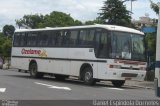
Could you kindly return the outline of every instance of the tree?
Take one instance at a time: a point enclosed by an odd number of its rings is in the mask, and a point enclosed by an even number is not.
[[[0,33],[0,57],[2,54],[2,45],[4,42],[4,37],[3,33]]]
[[[147,33],[145,39],[147,50],[147,51],[151,52],[150,57],[151,57],[151,61],[155,61],[156,53],[156,32],[152,33]]]
[[[156,14],[159,14],[159,10],[158,3],[157,4],[150,0],[151,4],[150,3],[151,9],[153,9],[154,12],[155,10]]]
[[[74,19],[72,17],[71,18],[69,14],[67,14],[60,12],[54,11],[49,14],[51,15],[46,15],[44,18],[44,26],[53,27],[70,26],[74,24]]]
[[[121,0],[108,0],[104,2],[104,6],[100,9],[102,12],[98,14],[101,16],[98,16],[102,19],[103,23],[107,23],[106,22],[107,20],[109,22],[107,22],[109,24],[116,25],[127,26],[131,26],[131,20],[130,11],[127,10],[125,5],[123,3],[125,2]]]
[[[16,25],[20,28],[19,29],[24,26],[23,25],[22,23],[23,23],[21,19],[19,20],[14,20],[16,21]]]
[[[77,20],[74,21],[74,26],[82,25],[83,23],[81,21]]]
[[[43,22],[41,27],[47,27],[45,26],[50,27],[58,27],[71,26],[78,25],[82,25],[82,22],[78,21],[79,20],[75,20],[69,15],[71,14],[68,14],[61,12],[54,11],[49,14],[51,15],[48,15],[44,16],[44,24]]]
[[[43,22],[44,18],[44,16],[40,14],[41,15],[38,14],[34,14],[36,15],[24,15],[23,18],[22,18],[18,20],[16,20],[16,24],[20,27],[19,28],[23,27],[30,28],[35,29],[33,28],[38,28],[39,27],[39,23]]]
[[[22,18],[18,20],[16,20],[16,24],[20,27],[19,28],[21,27],[32,28],[32,29],[37,28],[52,27],[60,27],[67,26],[82,25],[82,22],[78,20],[74,20],[70,15],[70,14],[63,13],[63,12],[54,11],[52,12],[48,15],[49,14],[42,16],[44,15],[37,15],[39,14],[31,15],[24,15],[23,18]]]
[[[90,25],[99,24],[103,24],[103,22],[100,17],[97,17],[95,20],[91,21],[87,21],[86,20],[85,25]]]
[[[3,34],[7,36],[12,36],[14,34],[15,28],[13,25],[5,25],[3,28]]]
[[[0,33],[0,54],[3,58],[4,60],[4,57],[9,57],[11,54],[12,38],[7,36],[6,36],[2,33]]]
[[[10,57],[11,56],[11,52],[12,42],[11,38],[7,38],[6,40],[5,38],[5,41],[2,46],[2,50],[3,52],[2,53],[4,57]]]

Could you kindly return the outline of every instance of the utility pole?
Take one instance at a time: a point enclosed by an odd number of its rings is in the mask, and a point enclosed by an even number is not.
[[[159,49],[160,43],[160,11],[159,12],[158,26],[157,31],[157,36],[156,49],[156,59],[155,72],[155,90],[156,96],[160,97],[160,47]],[[159,9],[160,10],[160,3],[158,3]]]
[[[124,0],[124,2],[127,1],[131,1],[131,17],[132,15],[133,3],[133,2],[138,0]]]
[[[134,1],[138,1],[136,0],[130,0],[131,2],[131,17],[132,15],[132,6]]]

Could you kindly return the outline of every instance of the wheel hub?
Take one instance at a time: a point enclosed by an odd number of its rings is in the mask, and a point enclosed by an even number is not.
[[[35,67],[31,69],[31,72],[33,76],[34,76],[36,72],[36,68]]]
[[[86,72],[85,75],[85,81],[89,81],[91,77],[92,76],[90,72]]]

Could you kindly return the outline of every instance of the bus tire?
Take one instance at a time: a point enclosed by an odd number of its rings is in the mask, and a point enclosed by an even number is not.
[[[93,77],[93,72],[91,67],[87,67],[83,70],[82,77],[82,78],[84,82],[84,84],[89,85],[93,85],[97,82],[96,81]]]
[[[126,80],[116,80],[112,81],[112,84],[116,87],[122,87],[124,85],[125,81]]]
[[[65,80],[66,79],[70,77],[67,75],[60,75],[56,74],[54,75],[57,80]]]
[[[43,73],[39,73],[37,69],[38,69],[37,66],[38,65],[34,62],[35,63],[31,63],[29,67],[30,75],[32,78],[42,78],[43,77]]]

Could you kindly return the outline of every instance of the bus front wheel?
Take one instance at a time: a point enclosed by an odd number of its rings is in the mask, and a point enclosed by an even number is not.
[[[34,78],[42,78],[43,77],[43,73],[39,73],[37,70],[37,64],[36,63],[32,63],[29,68],[30,74],[31,77]]]
[[[92,68],[90,67],[86,67],[88,68],[85,68],[82,75],[84,75],[82,77],[85,84],[88,85],[94,85],[96,82],[94,78],[93,79],[93,75]]]
[[[124,85],[125,81],[126,80],[116,80],[112,81],[112,84],[116,87],[122,87]]]

